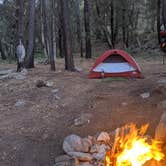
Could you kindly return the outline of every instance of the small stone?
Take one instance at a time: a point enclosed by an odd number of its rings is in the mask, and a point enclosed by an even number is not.
[[[45,134],[42,135],[42,139],[45,140],[49,137],[49,135],[45,133]]]
[[[47,81],[46,84],[47,87],[52,87],[54,84],[55,83],[51,81]]]
[[[84,70],[82,68],[76,67],[75,66],[75,70],[78,72],[82,72]]]
[[[92,155],[88,153],[78,152],[70,152],[67,154],[74,158],[76,157],[77,158],[81,161],[92,161],[93,159]]]
[[[61,99],[58,95],[54,95],[54,96],[56,100],[60,100]]]
[[[150,97],[150,93],[149,92],[145,92],[147,93],[143,93],[139,95],[144,99],[149,98]]]
[[[106,132],[101,132],[97,139],[97,141],[102,141],[106,143],[110,140],[110,137],[108,133]]]
[[[53,89],[51,92],[55,94],[60,90],[58,89]]]
[[[15,103],[15,107],[23,107],[25,105],[25,101],[23,100],[19,100]]]
[[[124,102],[120,104],[123,106],[127,106],[129,104],[125,102]]]
[[[28,74],[28,70],[24,68],[21,72],[22,75],[26,76]]]

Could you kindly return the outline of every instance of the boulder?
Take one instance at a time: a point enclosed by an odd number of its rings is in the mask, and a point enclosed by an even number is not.
[[[89,140],[85,139],[83,139],[80,137],[76,135],[71,135],[67,136],[64,140],[63,145],[63,149],[68,155],[69,153],[70,152],[88,152],[90,148],[91,144]]]
[[[104,160],[106,152],[106,150],[109,148],[107,146],[103,144],[104,145],[98,146],[98,153],[95,153],[92,155],[94,159],[99,160]]]
[[[97,141],[101,141],[107,143],[110,139],[110,137],[108,133],[106,132],[101,132],[97,139]]]

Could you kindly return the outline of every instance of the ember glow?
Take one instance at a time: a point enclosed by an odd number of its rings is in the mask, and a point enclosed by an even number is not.
[[[146,131],[147,131],[148,125],[144,125],[139,129],[138,130],[135,124],[125,125],[121,130],[116,131],[115,141],[113,147],[111,151],[107,151],[105,159],[105,166],[141,166],[148,161],[152,159],[159,161],[163,159],[164,158],[164,154],[163,154],[158,141],[152,139],[148,139],[145,135]]]

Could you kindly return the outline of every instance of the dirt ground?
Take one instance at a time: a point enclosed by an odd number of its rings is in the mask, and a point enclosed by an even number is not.
[[[159,109],[157,105],[159,102],[166,99],[166,94],[154,92],[157,85],[157,81],[166,78],[166,65],[162,65],[161,59],[156,60],[144,61],[139,58],[136,60],[140,65],[145,78],[143,79],[119,79],[115,80],[104,79],[92,80],[88,79],[88,73],[90,68],[94,62],[94,59],[88,60],[76,59],[76,65],[82,68],[83,72],[75,72],[71,73],[63,70],[63,61],[58,59],[57,66],[57,72],[49,72],[49,66],[41,65],[36,65],[35,69],[29,70],[26,80],[19,80],[11,79],[0,81],[0,166],[53,166],[55,157],[63,153],[62,148],[62,144],[64,137],[72,133],[77,134],[83,137],[89,135],[94,135],[99,132],[104,131],[111,131],[125,124],[133,122],[139,125],[149,123],[149,127],[148,134],[152,136],[154,135],[155,128],[159,121],[163,110]],[[87,115],[90,121],[89,122],[79,126],[74,126],[74,120],[83,115]],[[53,86],[49,87],[36,88],[36,80],[50,81],[53,82]],[[19,100],[25,101],[25,105],[16,108],[15,103]],[[146,92],[150,92],[150,97],[145,99],[144,99],[139,95]],[[0,69],[10,68],[14,69],[15,65],[0,65]],[[55,94],[51,91],[56,89],[59,91]]]

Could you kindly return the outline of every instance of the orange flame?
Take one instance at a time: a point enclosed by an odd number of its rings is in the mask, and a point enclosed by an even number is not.
[[[115,141],[111,152],[107,153],[106,152],[105,162],[105,166],[141,166],[148,161],[152,159],[159,161],[164,158],[164,154],[163,154],[158,141],[152,139],[150,140],[145,136],[144,136],[147,130],[148,126],[147,124],[143,126],[139,129],[137,129],[135,124],[125,125],[121,130],[122,131],[117,130],[116,132]]]

